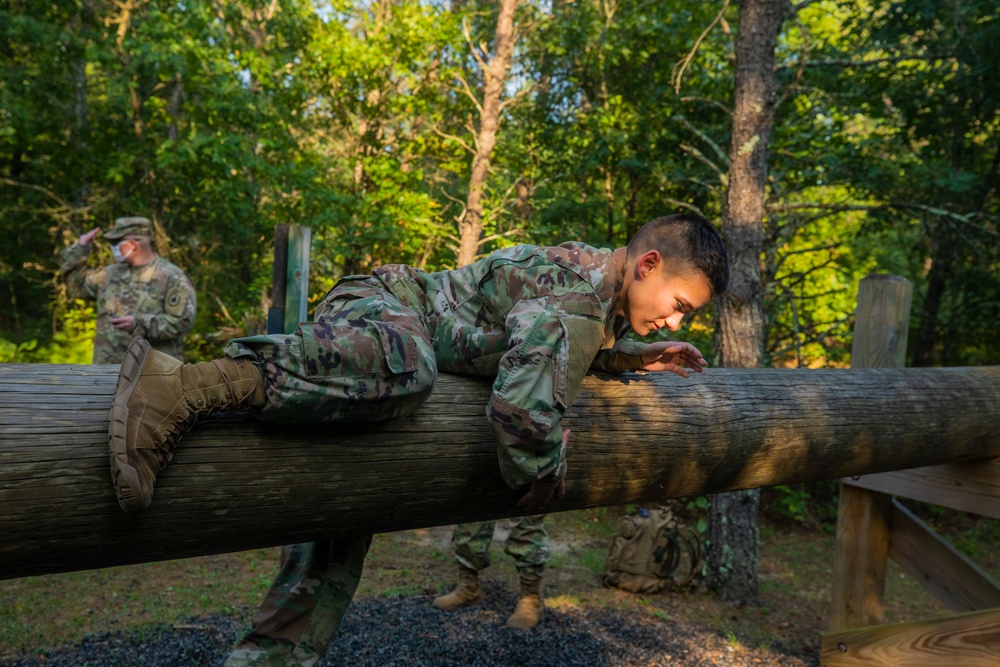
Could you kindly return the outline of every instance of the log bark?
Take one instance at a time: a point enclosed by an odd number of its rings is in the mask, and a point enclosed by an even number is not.
[[[519,492],[506,489],[499,475],[494,442],[484,416],[490,382],[473,378],[442,376],[428,402],[408,418],[373,425],[265,425],[238,415],[206,420],[180,442],[174,460],[161,475],[152,507],[136,516],[121,512],[112,492],[107,444],[107,419],[118,366],[0,365],[0,579],[209,554],[308,541],[337,533],[382,532],[516,516]],[[572,429],[566,496],[551,511],[642,502],[1000,456],[1000,367],[967,368],[826,370],[712,369],[687,381],[670,374],[589,376],[564,423]]]

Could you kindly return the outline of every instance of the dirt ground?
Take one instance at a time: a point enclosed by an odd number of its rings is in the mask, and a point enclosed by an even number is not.
[[[604,561],[625,509],[620,507],[551,514],[546,519],[553,555],[545,576],[546,606],[556,625],[607,613],[640,624],[660,623],[678,637],[697,637],[690,645],[703,645],[727,660],[678,661],[669,664],[767,664],[773,655],[773,664],[818,665],[818,649],[829,611],[834,539],[829,530],[813,529],[766,520],[761,521],[760,605],[736,609],[719,603],[702,587],[660,595],[636,595],[601,586]],[[223,617],[236,626],[246,626],[277,567],[278,549],[263,550],[98,570],[0,581],[0,659],[28,656],[112,630],[148,632],[149,628],[188,627],[195,618]],[[451,526],[376,535],[356,601],[376,607],[400,602],[426,608],[433,596],[450,589],[457,573],[450,546]],[[995,549],[998,522],[953,512],[945,514],[927,510],[924,515],[995,577],[1000,571],[1000,556]],[[926,619],[951,613],[890,561],[886,591],[885,622],[890,623]],[[485,589],[496,594],[492,613],[502,618],[517,592],[513,562],[503,551],[504,528],[501,521],[495,536],[492,566],[483,573]],[[793,656],[793,662],[777,661],[778,656]]]

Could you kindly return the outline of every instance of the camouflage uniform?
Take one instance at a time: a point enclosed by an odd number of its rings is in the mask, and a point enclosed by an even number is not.
[[[515,560],[515,566],[518,571],[533,571],[540,574],[551,555],[548,543],[548,536],[544,524],[544,514],[512,518],[505,520],[510,530],[503,550]],[[460,524],[455,527],[452,538],[457,562],[464,567],[478,572],[487,568],[491,563],[489,550],[492,542],[496,521]]]
[[[183,336],[193,327],[196,311],[196,294],[193,286],[183,270],[159,256],[145,266],[133,267],[125,263],[117,263],[98,269],[86,268],[92,245],[74,244],[60,254],[60,269],[66,283],[68,296],[96,302],[97,320],[93,364],[121,364],[127,344],[137,335],[148,339],[153,347],[182,361],[183,353]],[[132,315],[136,320],[131,331],[117,330],[111,323],[111,318]]]
[[[485,413],[498,444],[500,472],[509,487],[518,488],[537,480],[558,480],[565,474],[565,452],[560,421],[588,370],[623,371],[639,367],[641,344],[621,339],[626,323],[613,315],[625,268],[616,264],[611,250],[596,249],[577,242],[554,247],[518,246],[498,251],[458,270],[429,273],[400,264],[382,267],[369,276],[353,276],[340,280],[316,310],[315,322],[302,324],[294,335],[257,336],[230,341],[225,353],[232,358],[249,358],[261,366],[267,402],[258,415],[261,420],[279,422],[369,421],[407,415],[429,395],[438,371],[496,377]],[[324,654],[353,593],[371,537],[338,537],[330,541],[341,558],[326,564],[328,546],[302,545],[285,549],[283,569],[255,619],[256,628],[239,642],[225,665],[312,665]],[[314,560],[306,565],[289,556],[290,551]]]

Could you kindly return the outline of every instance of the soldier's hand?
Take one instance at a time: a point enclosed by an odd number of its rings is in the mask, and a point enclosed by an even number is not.
[[[93,240],[100,231],[100,227],[95,227],[95,228],[81,235],[78,240],[78,244],[82,246],[90,246]]]
[[[564,478],[554,482],[535,480],[527,492],[516,504],[523,509],[532,512],[537,512],[543,509],[553,498],[557,500],[563,498],[565,493],[565,483]],[[568,446],[568,441],[572,431],[566,427],[563,431],[562,437],[564,447]]]
[[[110,322],[115,329],[125,331],[131,331],[134,326],[134,316],[124,316],[122,317],[114,317],[110,318]]]
[[[661,341],[648,344],[643,348],[640,356],[643,369],[650,371],[668,371],[673,372],[685,378],[689,377],[688,369],[699,373],[708,363],[696,347],[687,342]]]
[[[565,495],[565,483],[564,478],[554,482],[546,482],[537,480],[532,483],[528,492],[518,500],[517,505],[524,510],[534,513],[540,512],[553,498],[560,499]]]

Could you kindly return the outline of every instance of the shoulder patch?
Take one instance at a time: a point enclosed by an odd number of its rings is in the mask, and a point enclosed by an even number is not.
[[[176,284],[167,291],[164,303],[164,309],[167,314],[177,317],[183,315],[187,306],[188,299],[186,291],[181,284]]]

